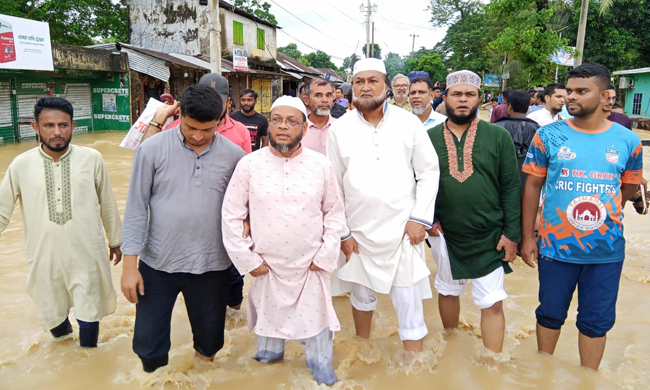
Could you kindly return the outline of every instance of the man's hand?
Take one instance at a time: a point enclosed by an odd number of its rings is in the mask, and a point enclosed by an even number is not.
[[[408,234],[410,241],[411,245],[417,245],[424,241],[426,231],[425,226],[419,223],[412,221],[408,221],[405,227],[403,237]]]
[[[538,251],[537,240],[533,237],[527,237],[529,238],[524,237],[520,246],[520,253],[523,261],[530,267],[535,269],[535,265],[538,261]]]
[[[516,259],[517,251],[517,244],[515,243],[510,243],[506,242],[503,238],[501,238],[496,248],[497,251],[501,251],[501,250],[505,249],[505,255],[503,259],[503,261],[507,262],[511,262],[515,260]]]
[[[341,250],[346,256],[346,264],[350,259],[353,252],[357,254],[359,254],[360,253],[358,247],[357,241],[351,235],[351,237],[341,242]]]
[[[167,119],[175,115],[179,110],[180,105],[180,101],[176,101],[170,105],[166,104],[158,107],[155,114],[154,113],[153,121],[164,124]]]
[[[324,271],[323,269],[319,267],[315,264],[312,262],[310,266],[310,270],[313,271]]]
[[[122,258],[122,253],[120,248],[119,246],[115,248],[109,248],[110,252],[109,261],[114,261],[114,265],[115,265],[119,264]]]
[[[137,256],[128,255],[124,257],[123,270],[121,281],[121,290],[122,292],[129,302],[137,304],[139,302],[138,295],[144,295],[145,293],[143,279],[137,267]]]
[[[264,260],[263,263],[258,267],[250,272],[250,275],[254,277],[258,277],[267,274],[269,271],[269,267],[268,265]]]
[[[243,232],[242,236],[243,238],[247,238],[250,234],[250,220],[248,216],[243,222]]]
[[[435,222],[437,223],[433,224],[432,228],[427,230],[426,231],[429,236],[435,237],[440,236],[444,236],[444,232],[439,222]]]

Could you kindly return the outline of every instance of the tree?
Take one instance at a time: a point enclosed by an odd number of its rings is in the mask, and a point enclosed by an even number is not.
[[[382,58],[381,53],[381,49],[377,43],[374,43],[369,46],[371,49],[371,55],[373,51],[373,46],[374,48],[374,54],[373,58],[381,59]],[[367,48],[365,44],[362,49],[364,56],[367,56],[366,52]]]
[[[277,48],[277,51],[290,57],[296,60],[300,60],[300,58],[304,55],[297,49],[297,44],[293,43],[291,43],[286,46]]]
[[[271,5],[267,2],[263,2],[263,3],[258,0],[234,0],[235,7],[239,8],[247,12],[256,16],[261,19],[266,21],[274,25],[278,24],[276,19],[274,15],[270,13],[270,9]]]
[[[464,23],[468,15],[476,12],[481,6],[480,1],[474,0],[430,0],[429,4],[427,8],[432,14],[431,23],[436,27],[445,27],[459,22]]]
[[[50,34],[52,42],[83,46],[103,42],[128,41],[128,29],[127,8],[119,3],[102,0],[12,0],[0,2],[0,13],[12,16],[40,21],[48,21],[50,28]]]
[[[348,73],[352,73],[354,66],[357,61],[361,59],[356,53],[353,53],[353,54],[345,58],[343,62],[342,69],[344,72]]]
[[[407,69],[405,61],[402,57],[395,53],[389,52],[384,59],[384,63],[386,67],[388,77],[392,80],[395,75],[400,73],[405,74],[407,73]]]
[[[418,71],[424,71],[429,74],[429,78],[433,81],[441,81],[446,79],[448,72],[447,68],[440,57],[436,52],[431,54],[426,54],[421,56],[416,60],[408,61],[407,66],[407,72]]]
[[[317,52],[313,53],[309,53],[304,56],[305,59],[309,61],[310,66],[314,68],[327,68],[338,69],[335,64],[331,60],[331,56],[326,53],[322,51],[318,50]]]

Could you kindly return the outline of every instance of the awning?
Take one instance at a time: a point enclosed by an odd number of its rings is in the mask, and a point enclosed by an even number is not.
[[[159,79],[164,82],[169,82],[170,74],[170,69],[166,66],[165,61],[139,52],[125,47],[121,49],[127,53],[129,65],[130,69]]]

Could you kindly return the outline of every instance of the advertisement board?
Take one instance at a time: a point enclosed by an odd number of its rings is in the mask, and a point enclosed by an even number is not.
[[[237,71],[248,71],[247,54],[248,53],[244,50],[238,49],[234,49],[233,52],[233,61],[234,69]]]
[[[484,82],[484,86],[487,87],[501,87],[502,77],[501,75],[491,74],[487,74],[489,75],[485,75]]]
[[[13,17],[0,14],[0,69],[44,70],[49,71],[54,70],[53,66],[52,51],[48,23]]]
[[[549,61],[561,65],[570,67],[574,67],[574,59],[573,55],[565,50],[561,49],[549,58]],[[575,47],[571,47],[569,48],[575,50]]]

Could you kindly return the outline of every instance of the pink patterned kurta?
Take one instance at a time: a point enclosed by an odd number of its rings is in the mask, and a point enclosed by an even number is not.
[[[282,157],[274,148],[268,147],[249,154],[240,161],[231,179],[223,202],[222,217],[223,241],[232,261],[243,275],[259,267],[265,260],[271,272],[258,277],[253,277],[248,297],[248,326],[261,336],[286,339],[301,339],[317,336],[325,327],[335,332],[341,328],[332,304],[330,274],[335,270],[340,249],[340,235],[346,219],[335,174],[326,157],[314,151],[300,147],[290,158]],[[251,235],[243,239],[243,220],[250,215]],[[312,262],[325,271],[309,271]]]

